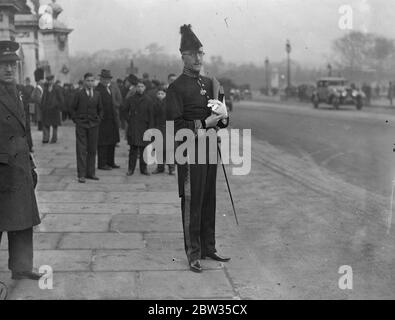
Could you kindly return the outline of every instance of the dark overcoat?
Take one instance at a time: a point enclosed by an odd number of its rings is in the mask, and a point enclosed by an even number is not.
[[[147,146],[150,142],[143,141],[144,134],[147,130],[154,127],[153,110],[153,103],[152,99],[145,94],[142,95],[136,94],[128,98],[126,105],[128,117],[128,133],[127,131],[128,143],[129,145],[142,146]]]
[[[45,86],[42,98],[41,105],[42,118],[42,122],[44,126],[61,126],[61,118],[60,113],[63,108],[64,102],[64,98],[63,94],[58,86],[54,85],[50,92],[48,86]]]
[[[99,137],[98,144],[99,146],[114,145],[120,142],[119,125],[118,127],[117,112],[114,103],[114,99],[107,89],[103,84],[99,83],[99,84],[96,88],[100,95],[103,108],[103,115],[102,120],[99,127]]]
[[[27,140],[26,123],[22,102],[18,96],[13,97],[7,92],[2,84],[0,84],[0,232],[7,231],[18,231],[28,229],[41,223],[34,190],[34,184],[32,174],[32,170],[34,165],[29,152],[29,148]]]

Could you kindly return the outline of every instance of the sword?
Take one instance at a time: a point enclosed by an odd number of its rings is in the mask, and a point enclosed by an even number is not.
[[[231,201],[234,214],[237,225],[239,225],[239,224],[236,211],[232,194],[229,183],[228,178],[226,171],[225,166],[222,160],[222,156],[219,144],[217,147],[218,151],[220,157],[223,170],[226,181],[229,194]]]

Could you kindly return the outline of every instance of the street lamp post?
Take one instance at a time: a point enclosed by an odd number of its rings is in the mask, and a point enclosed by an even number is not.
[[[332,75],[332,65],[329,63],[327,67],[328,69],[328,76],[331,77]]]
[[[269,78],[269,60],[266,56],[265,63],[265,73],[266,89],[266,94],[268,97],[269,93],[270,86],[269,81],[270,81]]]
[[[287,61],[287,94],[285,95],[289,96],[290,95],[291,83],[291,67],[290,54],[292,50],[292,48],[289,40],[288,39],[286,43]]]

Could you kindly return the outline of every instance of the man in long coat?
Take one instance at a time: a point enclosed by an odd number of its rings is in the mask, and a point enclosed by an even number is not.
[[[193,32],[190,25],[185,25],[180,28],[182,36],[180,50],[184,66],[183,74],[169,86],[166,99],[167,121],[173,121],[176,133],[182,129],[189,129],[196,137],[192,146],[195,150],[195,159],[189,159],[185,165],[176,159],[178,172],[179,192],[181,199],[184,232],[185,248],[191,271],[201,273],[202,269],[200,259],[210,258],[217,261],[226,262],[231,258],[221,256],[217,253],[215,237],[216,193],[217,163],[210,163],[209,151],[203,154],[205,163],[196,162],[200,159],[199,150],[199,139],[207,139],[209,148],[211,143],[207,136],[198,137],[199,129],[211,131],[214,135],[219,128],[225,128],[229,123],[228,118],[223,115],[215,115],[208,106],[209,100],[218,99],[218,93],[213,79],[205,77],[200,74],[203,62],[204,53],[202,44]],[[217,101],[223,108],[224,105]],[[213,148],[217,151],[217,145]],[[216,138],[213,143],[217,144]]]
[[[64,103],[64,98],[63,94],[58,86],[54,84],[54,77],[55,76],[51,75],[46,78],[47,82],[45,86],[42,98],[41,106],[43,127],[43,143],[45,144],[51,142],[52,143],[56,143],[58,138],[58,128],[61,124],[61,111],[63,107]],[[50,130],[51,126],[53,129],[52,138],[50,142],[50,131]]]
[[[130,176],[134,174],[138,153],[139,155],[140,172],[144,175],[149,175],[146,162],[144,160],[143,154],[148,142],[143,140],[144,133],[149,129],[153,128],[153,102],[149,96],[145,92],[145,85],[143,80],[138,80],[137,87],[137,91],[134,95],[130,96],[126,103],[126,108],[128,116],[128,131],[127,133],[128,143],[130,147],[129,158],[129,166],[127,175]]]
[[[0,41],[0,242],[4,231],[8,233],[9,267],[12,272],[12,278],[17,280],[24,279],[38,280],[40,275],[33,272],[33,227],[41,223],[40,219],[34,189],[37,182],[37,177],[34,164],[30,154],[27,138],[26,122],[22,100],[16,88],[15,82],[16,68],[16,61],[20,60],[15,52],[19,49],[19,44],[12,41]]]
[[[113,94],[111,87],[111,80],[112,78],[110,70],[102,70],[100,77],[100,82],[96,88],[99,93],[100,94],[103,108],[103,117],[99,127],[98,152],[98,168],[101,170],[111,170],[120,168],[115,162],[115,150],[116,144],[120,142],[120,138],[116,106],[115,108]]]

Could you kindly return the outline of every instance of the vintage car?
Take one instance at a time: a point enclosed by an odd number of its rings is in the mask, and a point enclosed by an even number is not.
[[[312,101],[314,108],[318,108],[320,103],[324,103],[332,105],[335,109],[339,109],[340,105],[355,105],[358,110],[361,110],[363,106],[363,102],[365,98],[365,94],[360,90],[359,90],[353,85],[348,85],[347,80],[343,79],[345,78],[330,77],[318,79],[317,86],[312,95]]]

